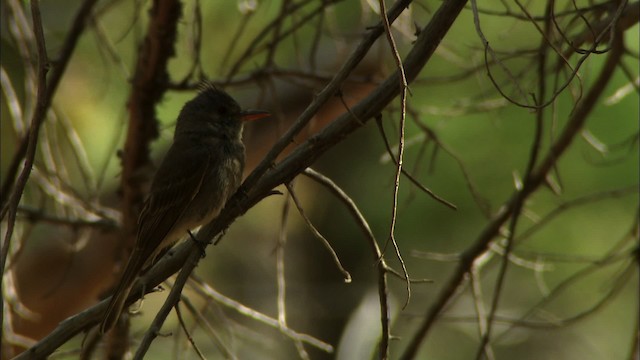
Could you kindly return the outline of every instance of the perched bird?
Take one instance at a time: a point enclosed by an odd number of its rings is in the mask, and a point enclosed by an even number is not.
[[[136,243],[117,287],[110,301],[100,328],[102,334],[111,329],[119,318],[134,281],[140,272],[152,264],[160,253],[186,236],[189,230],[212,221],[220,212],[228,199],[240,186],[245,160],[245,148],[242,142],[243,122],[269,117],[268,111],[242,110],[236,101],[225,92],[207,83],[197,96],[185,104],[178,117],[173,142],[152,181],[150,192],[139,217]]]

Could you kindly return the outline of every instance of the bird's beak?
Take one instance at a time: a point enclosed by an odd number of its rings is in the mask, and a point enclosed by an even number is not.
[[[252,121],[272,116],[269,112],[261,110],[245,110],[240,113],[240,119],[243,121]]]

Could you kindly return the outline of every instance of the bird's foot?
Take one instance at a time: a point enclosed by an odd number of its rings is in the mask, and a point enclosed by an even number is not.
[[[198,240],[189,229],[188,232],[188,233],[190,237],[195,244],[200,248],[201,252],[201,256],[203,259],[206,255],[206,251],[205,251],[207,244],[207,242]]]

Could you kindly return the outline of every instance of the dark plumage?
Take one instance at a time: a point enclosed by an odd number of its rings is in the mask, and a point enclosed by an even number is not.
[[[134,281],[140,272],[152,264],[160,252],[186,236],[188,230],[212,221],[219,213],[228,199],[237,189],[240,184],[244,166],[245,152],[242,137],[243,121],[259,119],[270,115],[265,111],[242,111],[238,103],[225,92],[210,85],[205,85],[200,93],[193,99],[185,104],[178,117],[174,135],[174,141],[152,181],[150,192],[139,218],[137,240],[121,278],[107,309],[101,327],[101,332],[106,332],[115,325],[123,309]]]

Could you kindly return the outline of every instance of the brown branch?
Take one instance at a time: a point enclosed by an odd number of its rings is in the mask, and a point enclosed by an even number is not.
[[[149,163],[149,145],[158,135],[155,107],[164,93],[169,76],[167,72],[167,65],[169,60],[174,54],[174,46],[177,30],[177,24],[182,12],[179,0],[155,0],[150,11],[151,17],[146,36],[142,43],[136,65],[132,82],[132,91],[128,100],[129,122],[122,159],[122,197],[123,229],[127,243],[132,243],[135,237],[138,209],[144,197],[142,181],[136,174],[138,170]]]
[[[393,245],[396,256],[401,266],[406,283],[406,297],[403,309],[409,304],[411,297],[411,284],[406,266],[395,237],[395,230],[397,219],[397,209],[401,175],[403,171],[406,113],[406,101],[408,85],[406,76],[400,55],[398,52],[395,40],[391,31],[391,26],[388,17],[386,6],[384,0],[379,0],[380,13],[384,27],[387,40],[388,41],[399,76],[399,84],[401,88],[400,95],[400,108],[399,131],[398,150],[396,162],[396,167],[392,197],[391,221],[390,221],[388,241]],[[381,126],[381,116],[378,116],[377,121],[378,125]],[[381,354],[386,358],[389,354]]]
[[[139,170],[147,165],[150,160],[149,150],[151,141],[158,137],[158,131],[155,107],[165,92],[169,77],[167,71],[169,59],[174,55],[174,45],[176,38],[178,21],[182,14],[182,7],[179,0],[155,0],[150,11],[150,19],[146,35],[139,49],[139,54],[134,71],[131,93],[128,100],[129,122],[122,157],[122,175],[121,180],[122,202],[122,228],[123,232],[122,243],[118,248],[124,258],[125,249],[129,249],[135,240],[140,206],[145,195],[144,190],[145,179],[139,175]],[[113,338],[125,338],[128,334],[125,326],[109,333]],[[108,347],[105,352],[110,353],[112,349]],[[119,343],[123,341],[111,341],[111,343]]]

